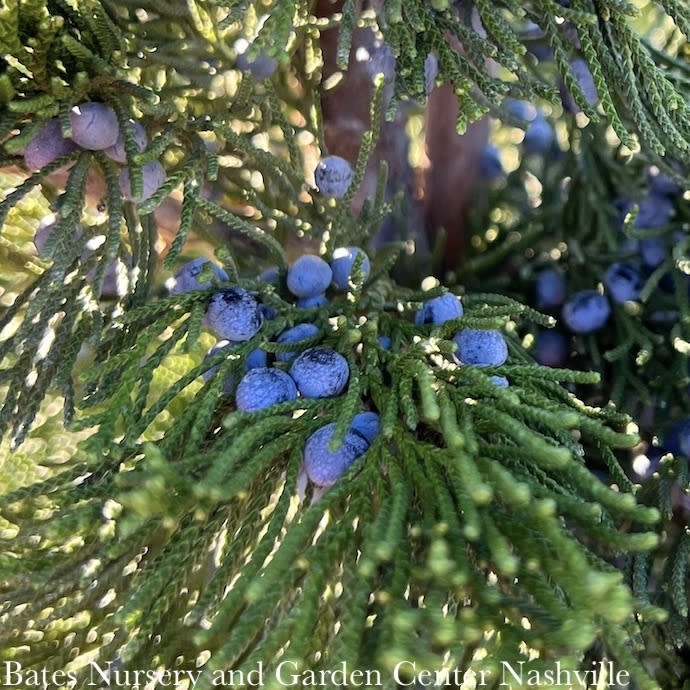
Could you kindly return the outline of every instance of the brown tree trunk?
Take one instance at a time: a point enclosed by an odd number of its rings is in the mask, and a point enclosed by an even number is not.
[[[428,257],[442,227],[445,234],[444,246],[440,248],[441,272],[457,267],[465,253],[468,212],[481,192],[477,173],[480,155],[488,136],[488,121],[481,121],[470,126],[466,134],[460,137],[456,131],[458,104],[450,86],[444,85],[434,90],[429,97],[426,116],[426,140],[427,162],[424,171],[412,171],[408,156],[409,144],[405,130],[406,116],[401,112],[393,123],[383,123],[379,141],[371,157],[364,180],[353,201],[353,211],[358,212],[365,198],[373,196],[380,163],[385,160],[389,167],[388,191],[391,195],[403,188],[407,200],[406,225],[398,235],[416,240],[418,258]],[[336,86],[321,95],[327,153],[341,156],[352,163],[356,161],[363,133],[370,128],[370,105],[373,87],[364,63],[356,59],[358,48],[371,49],[375,41],[373,31],[359,28],[354,33],[348,68]],[[336,56],[338,29],[329,29],[321,34],[321,48],[324,60],[323,81],[337,73]],[[318,0],[315,9],[316,16],[330,16],[342,10],[344,1]],[[395,229],[387,228],[385,239],[394,239]]]

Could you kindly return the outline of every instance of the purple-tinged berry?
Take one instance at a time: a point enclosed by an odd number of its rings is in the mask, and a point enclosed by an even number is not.
[[[159,161],[152,161],[141,166],[142,182],[142,193],[140,197],[135,197],[132,190],[129,172],[128,168],[123,168],[120,173],[119,182],[121,192],[126,200],[140,202],[149,199],[164,183],[166,179],[165,169]]]
[[[301,323],[285,331],[278,336],[277,342],[281,344],[294,343],[313,338],[320,333],[320,329],[313,324],[307,323]],[[279,352],[275,354],[278,361],[289,362],[297,356],[298,351],[291,351],[287,352]]]
[[[628,263],[616,262],[609,266],[604,276],[603,281],[608,293],[616,303],[622,303],[632,300],[637,300],[643,285],[643,281],[639,271],[634,265]]]
[[[207,312],[207,322],[220,338],[235,341],[246,341],[255,335],[261,327],[263,320],[263,315],[255,298],[242,288],[236,287],[229,287],[216,292],[211,298]]]
[[[496,330],[468,329],[462,330],[455,335],[454,339],[458,346],[457,356],[463,364],[481,366],[497,366],[502,364],[507,360],[508,354],[507,344],[502,334]]]
[[[275,59],[263,53],[259,53],[254,59],[250,59],[245,51],[237,56],[236,65],[239,70],[251,73],[254,79],[259,80],[269,79],[277,71],[278,64]]]
[[[245,412],[255,412],[280,403],[295,400],[297,396],[297,389],[293,380],[289,375],[280,369],[262,367],[249,370],[243,377],[238,385],[236,393],[236,403],[238,410]]]
[[[415,325],[421,325],[428,324],[439,325],[451,320],[462,317],[464,312],[462,304],[459,298],[455,295],[451,293],[447,293],[438,297],[428,300],[424,302],[421,309],[415,314]]]
[[[538,363],[544,366],[559,368],[564,366],[567,360],[569,353],[569,346],[568,339],[561,332],[550,330],[540,330],[536,336],[535,358]]]
[[[380,431],[380,419],[378,414],[370,411],[359,413],[355,416],[351,425],[351,430],[364,438],[368,444],[371,444]]]
[[[306,350],[295,359],[290,369],[290,374],[293,378],[301,394],[308,398],[320,398],[336,396],[343,391],[349,378],[349,369],[347,361],[342,355],[330,349],[322,347],[314,347]]]
[[[340,247],[334,251],[331,263],[332,274],[332,281],[335,288],[340,291],[347,291],[352,277],[353,265],[361,254],[360,269],[363,274],[365,282],[368,277],[370,272],[370,262],[368,257],[364,251],[357,247]]]
[[[566,282],[562,274],[554,269],[545,269],[536,276],[535,287],[536,304],[538,309],[547,309],[557,307],[563,304],[567,296]]]
[[[291,293],[300,298],[314,297],[326,291],[332,280],[332,270],[326,261],[316,255],[302,255],[290,267],[287,274],[287,286]]]
[[[576,333],[590,333],[601,329],[607,321],[611,312],[608,300],[596,290],[591,289],[577,292],[564,304],[562,311],[562,318],[569,329]]]
[[[117,141],[113,146],[109,147],[104,150],[105,155],[115,162],[123,164],[127,162],[124,133],[120,131]],[[145,129],[140,123],[133,120],[129,120],[132,127],[136,148],[138,152],[143,152],[148,143],[148,137]]]
[[[104,150],[116,145],[120,131],[117,117],[113,109],[103,103],[93,102],[87,102],[73,107],[70,112],[70,119],[72,132],[71,137],[75,143],[85,149],[92,150]]]
[[[175,275],[168,285],[170,286],[170,294],[175,295],[200,290],[208,290],[212,285],[210,281],[199,282],[199,277],[207,264],[211,266],[218,282],[225,282],[229,280],[228,276],[224,270],[214,263],[203,257],[199,257],[186,263]]]
[[[344,197],[350,186],[354,176],[354,172],[349,162],[343,158],[338,156],[327,156],[320,161],[316,168],[314,173],[315,183],[320,193],[325,196],[338,199]]]
[[[369,445],[363,437],[356,433],[350,432],[346,434],[340,447],[333,451],[329,446],[336,427],[335,423],[330,423],[319,429],[307,439],[303,453],[304,466],[308,477],[318,487],[330,487],[344,474],[356,459],[365,453]]]
[[[39,170],[51,163],[56,159],[77,150],[77,145],[70,139],[64,138],[58,118],[52,118],[36,135],[26,147],[23,154],[25,165],[32,171]]]

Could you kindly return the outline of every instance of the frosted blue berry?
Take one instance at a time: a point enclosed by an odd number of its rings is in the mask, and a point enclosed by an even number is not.
[[[24,151],[24,161],[27,167],[33,171],[41,169],[58,158],[77,150],[77,146],[72,140],[63,137],[61,126],[58,118],[52,118],[36,135],[26,147]]]
[[[306,350],[295,359],[290,369],[290,374],[296,382],[298,389],[303,396],[309,398],[319,398],[337,396],[343,391],[349,378],[349,369],[347,361],[342,355],[330,349],[322,347],[314,347]]]
[[[320,161],[316,168],[314,173],[315,183],[320,193],[327,197],[336,198],[342,198],[347,192],[353,179],[354,172],[349,162],[343,158],[338,156],[327,156]]]
[[[351,430],[357,433],[365,439],[369,445],[371,444],[380,431],[380,419],[378,414],[370,411],[359,413],[355,416],[351,425]]]
[[[211,282],[207,281],[203,282],[199,282],[199,277],[206,265],[211,266],[218,282],[225,282],[229,280],[228,276],[224,270],[214,263],[203,257],[199,257],[186,263],[175,275],[170,284],[170,294],[175,295],[200,290],[208,290],[211,286]]]
[[[144,201],[150,198],[164,183],[166,179],[165,169],[159,161],[152,161],[141,166],[142,182],[142,193],[140,197],[135,197],[132,190],[130,177],[128,168],[123,168],[119,177],[119,184],[121,192],[124,198],[130,201]]]
[[[123,164],[127,162],[124,133],[120,131],[117,141],[113,146],[109,147],[104,150],[105,155],[116,162]],[[142,152],[146,147],[148,143],[148,137],[145,129],[141,124],[133,120],[128,120],[131,124],[137,151]]]
[[[497,387],[504,388],[508,388],[510,384],[507,378],[503,376],[494,375],[490,377],[492,381]]]
[[[508,356],[507,345],[503,336],[499,331],[495,330],[463,329],[455,335],[454,339],[458,346],[457,356],[463,364],[481,366],[497,366],[503,364]]]
[[[236,393],[236,403],[238,410],[245,412],[254,412],[284,402],[295,400],[297,396],[297,389],[293,380],[288,374],[279,369],[263,367],[249,370],[243,377],[238,385]]]
[[[290,267],[287,274],[287,286],[291,293],[300,298],[314,297],[324,292],[330,284],[332,279],[332,270],[326,261],[316,255],[302,255]]]
[[[320,294],[312,297],[305,298],[301,298],[297,300],[296,305],[299,308],[314,308],[323,306],[328,303],[328,300],[324,294]]]
[[[92,150],[104,150],[116,144],[119,134],[119,124],[115,113],[112,108],[102,103],[94,102],[87,102],[73,107],[70,112],[70,120],[72,133],[71,138],[78,145],[85,149]]]
[[[212,296],[207,311],[207,322],[220,338],[235,341],[247,341],[259,331],[263,321],[263,315],[255,298],[242,288],[236,287],[221,289]]]
[[[562,311],[562,317],[566,325],[575,333],[589,333],[598,330],[604,326],[610,315],[610,306],[608,300],[596,290],[584,290],[573,294],[564,305]]]
[[[303,453],[304,466],[308,477],[314,484],[320,487],[330,487],[343,475],[356,459],[365,453],[368,447],[367,441],[357,433],[350,432],[346,434],[340,447],[336,450],[330,450],[329,445],[335,430],[335,422],[322,427],[312,434],[306,441]]]
[[[422,325],[427,324],[440,325],[450,320],[462,317],[464,312],[460,299],[452,293],[447,293],[438,297],[428,300],[424,302],[421,309],[415,314],[415,325]]]
[[[629,263],[617,262],[613,262],[607,270],[604,276],[603,281],[608,293],[615,302],[622,303],[631,300],[637,300],[643,285],[643,281],[639,271],[636,267]]]
[[[568,340],[561,332],[550,330],[540,330],[537,335],[536,339],[535,358],[538,363],[545,366],[560,368],[564,366],[568,358],[569,350]]]
[[[277,342],[282,344],[299,342],[314,337],[320,333],[320,329],[315,325],[307,323],[301,323],[285,331],[278,336]],[[297,355],[297,351],[275,353],[277,360],[285,362],[291,361]]]
[[[347,291],[352,275],[353,266],[355,261],[360,253],[362,256],[360,267],[366,281],[370,272],[370,262],[368,257],[364,251],[357,247],[340,247],[334,251],[331,263],[332,275],[332,281],[335,288],[340,291]]]
[[[539,309],[558,307],[565,301],[567,294],[566,283],[563,275],[554,269],[545,269],[536,276],[535,287],[536,304]]]
[[[479,171],[483,178],[492,181],[499,180],[505,176],[505,171],[500,156],[498,148],[488,143],[482,151],[479,163]]]
[[[267,353],[260,348],[256,348],[249,353],[245,361],[244,371],[267,366]],[[208,359],[217,353],[238,344],[227,340],[221,340],[212,347],[206,354],[205,359]],[[235,379],[233,374],[228,374],[223,390],[227,394],[232,394],[235,389]],[[217,365],[205,371],[202,376],[204,381],[210,380],[217,372],[220,365]]]
[[[392,345],[392,341],[390,337],[388,336],[381,336],[378,338],[378,342],[381,348],[385,350],[390,350]]]
[[[542,114],[538,114],[536,118],[531,122],[525,133],[522,145],[523,151],[528,155],[539,155],[547,153],[551,148],[555,140],[555,135],[551,125]]]

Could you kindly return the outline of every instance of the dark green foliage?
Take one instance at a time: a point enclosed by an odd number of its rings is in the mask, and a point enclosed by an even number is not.
[[[632,418],[660,399],[675,413],[687,398],[690,309],[684,275],[688,242],[678,242],[664,265],[646,277],[638,311],[616,306],[612,327],[600,337],[578,337],[573,369],[538,367],[527,350],[536,327],[552,327],[555,319],[528,306],[535,271],[556,260],[569,268],[572,289],[594,287],[610,261],[620,258],[613,199],[642,197],[644,166],[653,163],[679,181],[689,162],[688,66],[680,51],[651,46],[637,34],[636,8],[624,2],[475,2],[485,33],[475,30],[468,9],[441,2],[385,2],[381,11],[357,15],[357,2],[346,1],[338,18],[316,20],[309,2],[132,2],[5,1],[0,12],[0,43],[7,65],[0,79],[2,165],[21,166],[20,151],[49,117],[59,116],[67,136],[70,107],[90,98],[111,104],[123,129],[133,195],[142,191],[141,165],[160,159],[169,177],[152,197],[136,205],[121,198],[118,166],[99,152],[77,151],[30,175],[0,170],[5,195],[0,204],[3,303],[0,318],[0,430],[3,452],[0,658],[35,668],[70,669],[87,688],[87,663],[117,661],[124,669],[200,668],[199,688],[211,688],[216,670],[248,671],[284,658],[307,668],[381,668],[389,688],[394,664],[409,658],[420,668],[468,667],[497,676],[501,661],[523,661],[531,651],[545,668],[557,660],[570,670],[612,657],[642,688],[681,687],[687,631],[689,532],[677,505],[688,485],[687,458],[667,456],[642,487],[630,479],[628,456],[641,441]],[[560,77],[586,115],[566,118],[569,147],[551,160],[523,159],[504,184],[491,191],[489,220],[477,214],[472,256],[457,271],[465,315],[439,327],[413,325],[420,304],[448,288],[404,289],[389,276],[405,243],[374,251],[370,241],[396,201],[385,198],[387,167],[382,165],[375,194],[356,216],[350,205],[376,143],[384,114],[405,100],[427,101],[423,64],[431,52],[439,59],[439,79],[452,82],[460,102],[459,131],[486,113],[502,114],[506,96],[559,104],[556,77]],[[394,103],[384,107],[383,79],[374,79],[370,130],[364,134],[350,190],[343,200],[325,200],[311,187],[304,160],[324,155],[318,29],[339,23],[338,64],[346,68],[355,27],[377,27],[397,58]],[[252,414],[238,412],[223,390],[227,375],[241,376],[247,355],[258,346],[273,354],[296,349],[274,342],[283,329],[308,321],[322,329],[316,342],[344,354],[351,370],[348,389],[337,399],[292,401]],[[276,312],[251,340],[204,360],[211,339],[203,320],[211,290],[167,296],[161,276],[187,255],[212,247],[228,275]],[[339,245],[362,245],[374,258],[367,282],[356,263],[351,291],[316,309],[298,310],[283,283],[301,243],[320,244],[327,256]],[[322,494],[304,483],[300,453],[311,432],[332,421],[339,439],[364,407],[381,415],[381,434],[335,486]],[[508,364],[483,369],[457,364],[452,337],[461,328],[503,329],[510,347]],[[262,81],[234,68],[240,38],[249,42],[249,59],[266,54],[280,63],[275,77]],[[179,202],[179,227],[161,264],[157,213],[171,193]],[[602,108],[589,106],[568,63],[579,54],[590,65]],[[57,217],[45,262],[26,250],[39,220],[51,210]],[[687,38],[690,16],[681,2],[644,5],[648,22],[667,15]],[[655,231],[668,239],[690,219],[686,199],[677,198],[672,225]],[[128,120],[134,116],[146,126],[151,143],[139,153]],[[654,321],[655,314],[674,308],[681,314],[671,333]],[[262,284],[255,276],[272,263],[280,269],[281,285]],[[648,236],[635,226],[635,206],[620,231],[629,238]],[[103,177],[103,198],[89,199],[90,174]],[[554,60],[539,60],[526,49],[547,42]],[[113,294],[103,288],[113,264],[118,281]],[[465,52],[453,51],[446,36],[458,37]],[[541,183],[540,204],[535,204],[531,178]],[[671,271],[671,289],[658,289],[665,272]],[[494,375],[508,377],[507,390],[494,385]],[[201,374],[216,365],[217,373],[204,384]],[[389,351],[378,344],[382,334],[393,340]]]

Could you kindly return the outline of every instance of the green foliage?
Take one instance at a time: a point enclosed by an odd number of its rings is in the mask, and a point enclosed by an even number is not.
[[[678,54],[649,45],[636,31],[636,7],[623,2],[474,2],[485,33],[449,3],[389,2],[361,15],[349,0],[336,17],[316,18],[309,2],[73,2],[5,2],[0,11],[0,43],[7,67],[0,79],[2,149],[4,198],[0,203],[3,305],[0,321],[0,432],[3,454],[0,659],[78,674],[77,687],[87,687],[88,662],[116,662],[126,668],[200,668],[199,688],[212,687],[215,672],[291,660],[303,668],[378,668],[389,676],[397,661],[414,658],[419,668],[471,667],[497,678],[500,662],[538,658],[534,668],[559,660],[566,669],[613,657],[643,688],[678,687],[687,622],[688,528],[670,529],[672,491],[688,487],[687,461],[669,456],[642,488],[628,479],[625,457],[640,441],[630,415],[655,399],[682,405],[688,360],[677,342],[690,343],[687,288],[677,275],[669,293],[655,290],[665,271],[685,260],[685,243],[644,284],[641,313],[617,307],[614,328],[603,340],[580,338],[583,370],[538,367],[525,347],[537,327],[553,327],[553,319],[525,305],[534,272],[558,255],[581,287],[590,287],[616,252],[610,201],[618,193],[636,200],[644,162],[683,180],[675,164],[688,164],[687,65]],[[491,196],[492,221],[478,217],[473,256],[459,269],[465,316],[438,327],[414,325],[420,303],[447,290],[437,282],[430,290],[403,288],[389,276],[403,243],[375,251],[370,240],[391,209],[383,165],[376,193],[356,215],[349,204],[362,180],[385,115],[405,100],[427,101],[423,63],[431,52],[439,59],[439,80],[450,80],[460,103],[459,130],[487,113],[501,114],[506,96],[559,103],[555,82],[559,75],[585,114],[568,120],[569,151],[539,171],[527,158]],[[343,200],[327,200],[311,187],[307,171],[324,152],[319,31],[339,25],[338,64],[346,68],[355,27],[379,29],[397,59],[394,102],[385,106],[381,74],[374,78],[370,128],[363,137],[351,189]],[[348,390],[338,399],[291,401],[254,414],[239,413],[223,390],[228,375],[240,376],[249,353],[259,346],[271,354],[296,348],[274,342],[286,326],[315,322],[320,342],[344,354],[351,370]],[[122,199],[118,166],[100,152],[79,151],[25,175],[19,153],[48,119],[57,115],[68,136],[70,107],[91,98],[111,105],[121,126],[134,196],[143,191],[142,165],[161,159],[168,179],[151,197],[136,204]],[[162,282],[183,256],[211,247],[227,274],[276,312],[252,339],[205,360],[211,340],[203,319],[213,289],[168,296]],[[368,281],[356,265],[351,291],[316,309],[297,309],[284,287],[285,270],[305,243],[328,257],[340,245],[361,244],[375,257]],[[305,483],[301,451],[311,432],[332,421],[339,439],[362,408],[379,412],[382,430],[367,452],[325,493]],[[487,368],[462,367],[454,356],[453,334],[461,327],[503,329],[509,344],[509,364]],[[179,223],[163,264],[158,261],[160,212],[171,195],[179,204]],[[281,68],[268,80],[235,69],[241,40],[249,43],[247,58],[274,57]],[[569,65],[575,55],[583,56],[593,73],[602,108],[589,105]],[[687,37],[690,16],[680,2],[645,8],[649,23],[663,17]],[[39,220],[50,211],[57,219],[42,260],[29,247]],[[676,305],[682,317],[671,335],[655,330],[652,315]],[[552,64],[529,53],[535,33],[554,51]],[[270,263],[278,266],[282,283],[270,286],[254,277]],[[151,141],[140,153],[129,119],[144,123]],[[541,180],[541,206],[534,205],[526,174]],[[667,238],[688,219],[687,202],[681,202]],[[102,180],[102,198],[89,198],[92,175]],[[512,262],[518,277],[507,286],[501,267]],[[115,270],[115,290],[105,290],[107,272]],[[495,375],[509,377],[507,390],[494,385]],[[457,36],[465,52],[453,51],[448,36]],[[623,228],[636,236],[633,210]]]

